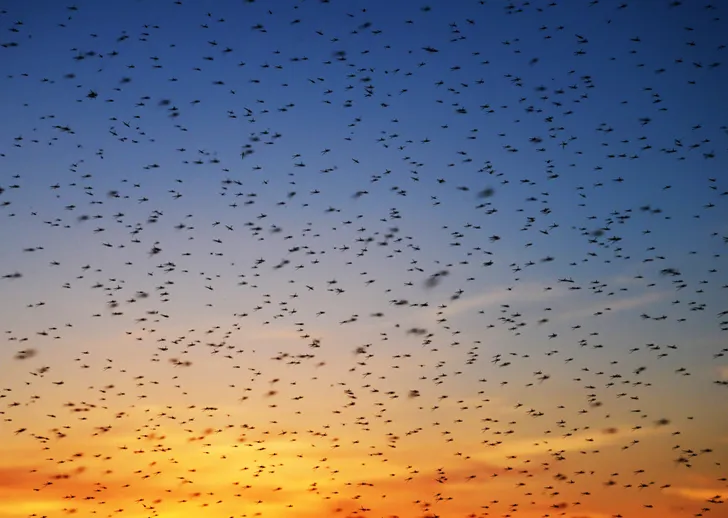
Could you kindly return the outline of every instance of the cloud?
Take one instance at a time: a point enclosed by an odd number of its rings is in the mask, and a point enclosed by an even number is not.
[[[598,431],[583,432],[575,433],[569,437],[555,437],[548,439],[538,437],[511,442],[501,445],[495,452],[478,455],[475,458],[494,463],[498,458],[505,465],[504,459],[508,456],[514,455],[520,457],[527,457],[533,455],[546,455],[555,452],[563,452],[587,450],[620,444],[624,444],[628,441],[667,432],[659,428],[645,428],[638,430],[632,430],[630,426],[617,427],[618,432],[608,434]]]
[[[31,467],[27,466],[14,466],[12,467],[0,467],[0,491],[7,489],[26,488],[33,484],[43,480],[42,475],[38,475],[37,473],[31,473]]]
[[[14,517],[27,516],[32,513],[37,513],[43,511],[59,511],[63,506],[61,502],[57,499],[45,499],[34,497],[34,499],[25,501],[9,498],[0,503],[0,516],[5,517]]]
[[[645,294],[633,297],[625,298],[607,303],[595,304],[585,308],[583,307],[569,311],[563,312],[558,314],[558,319],[563,320],[568,320],[591,316],[596,312],[605,311],[606,307],[610,308],[609,314],[612,314],[642,306],[663,300],[670,295],[666,292],[659,292]]]
[[[474,308],[482,309],[486,307],[516,301],[533,302],[557,297],[560,295],[551,290],[547,291],[546,285],[538,283],[526,283],[528,284],[519,285],[517,289],[510,289],[507,287],[499,287],[481,294],[471,297],[460,299],[450,304],[443,310],[443,314],[447,316],[452,316]]]
[[[682,487],[672,487],[666,489],[666,492],[680,496],[687,499],[705,502],[705,501],[713,499],[726,501],[728,498],[728,490],[724,489],[708,488]]]
[[[728,365],[725,365],[717,367],[718,373],[719,376],[721,380],[728,380]]]

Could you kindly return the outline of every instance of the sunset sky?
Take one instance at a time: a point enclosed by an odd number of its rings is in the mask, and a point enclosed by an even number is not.
[[[161,517],[396,517],[635,518],[728,517],[728,139],[727,4],[661,0],[528,2],[371,0],[117,0],[65,2],[10,0],[0,3],[0,332],[0,518],[84,516]]]

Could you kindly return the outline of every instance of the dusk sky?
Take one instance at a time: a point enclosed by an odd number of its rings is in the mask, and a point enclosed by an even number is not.
[[[660,1],[338,0],[82,0],[75,3],[9,0],[0,3],[0,513],[0,518],[87,516],[160,517],[637,518],[728,517],[728,150],[727,2]]]

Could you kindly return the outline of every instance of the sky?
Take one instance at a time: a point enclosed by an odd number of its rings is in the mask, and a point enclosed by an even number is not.
[[[290,0],[7,2],[0,4],[0,332],[0,518],[86,516],[175,517],[484,517],[567,518],[728,517],[728,277],[728,125],[725,4],[666,0],[569,2]]]

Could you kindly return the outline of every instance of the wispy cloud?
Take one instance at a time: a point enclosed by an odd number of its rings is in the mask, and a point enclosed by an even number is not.
[[[666,492],[677,495],[692,500],[701,501],[705,501],[713,499],[718,500],[724,500],[728,499],[728,490],[724,489],[710,488],[682,487],[674,487],[666,489]]]
[[[443,311],[444,315],[451,316],[462,313],[471,309],[483,309],[495,305],[517,301],[532,302],[558,297],[560,295],[552,290],[546,290],[547,286],[538,282],[520,285],[515,289],[503,286],[485,292],[478,295],[458,300],[448,305]]]
[[[6,467],[0,468],[0,490],[7,489],[19,488],[23,487],[27,488],[29,484],[35,483],[42,479],[41,476],[31,473],[31,468],[23,465],[17,465],[19,466]]]
[[[637,296],[620,299],[606,303],[595,304],[588,307],[582,307],[573,310],[560,313],[557,318],[563,320],[568,320],[591,316],[595,313],[601,311],[605,311],[608,307],[611,314],[643,306],[663,300],[670,295],[666,292],[657,292]]]
[[[718,370],[718,374],[721,380],[728,380],[728,365],[722,365],[724,366],[720,366],[716,369]]]
[[[565,452],[611,446],[612,445],[623,444],[629,440],[642,438],[646,436],[653,436],[665,432],[657,428],[645,428],[638,430],[632,430],[628,425],[622,428],[617,427],[618,432],[608,434],[597,431],[575,433],[568,437],[554,437],[546,440],[541,437],[516,441],[505,444],[497,450],[476,457],[485,461],[494,462],[498,459],[502,460],[511,455],[526,457],[530,455],[544,455],[556,452]]]

